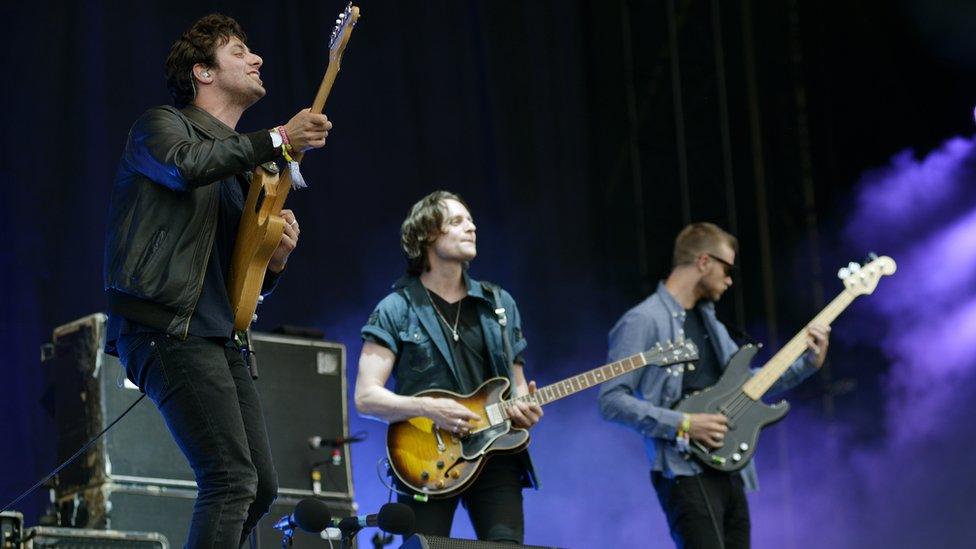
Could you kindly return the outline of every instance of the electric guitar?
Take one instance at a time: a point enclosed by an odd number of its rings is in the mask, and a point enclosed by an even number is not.
[[[246,330],[253,320],[267,268],[272,256],[280,241],[285,227],[281,212],[294,178],[300,161],[303,155],[299,150],[292,154],[295,163],[287,166],[279,173],[275,164],[270,163],[257,167],[253,174],[239,226],[229,272],[228,293],[234,315],[234,330]],[[330,52],[328,66],[317,94],[310,109],[312,113],[321,114],[339,70],[343,53],[360,14],[360,10],[350,2],[344,11],[340,14],[330,40]]]
[[[761,429],[782,419],[789,410],[789,404],[784,400],[771,406],[762,402],[761,398],[806,349],[807,332],[805,328],[797,334],[759,370],[752,375],[748,366],[758,351],[755,345],[746,345],[733,355],[721,377],[715,385],[685,398],[676,405],[675,409],[688,414],[703,413],[719,413],[726,416],[728,429],[721,447],[713,450],[698,441],[690,440],[690,453],[707,467],[731,473],[743,468],[754,455],[758,436]],[[888,256],[873,257],[873,261],[863,266],[853,262],[841,269],[838,276],[843,280],[845,289],[812,320],[811,324],[829,325],[857,296],[872,294],[882,276],[896,272],[896,263]]]
[[[668,342],[649,350],[597,368],[539,389],[532,394],[506,400],[510,387],[509,379],[502,377],[490,378],[470,394],[461,395],[448,391],[435,389],[423,391],[415,395],[454,399],[480,417],[469,424],[472,428],[469,434],[461,436],[448,430],[436,428],[432,420],[426,417],[417,417],[390,424],[387,435],[387,452],[391,468],[401,482],[417,492],[436,498],[453,496],[467,488],[476,478],[490,454],[514,453],[523,450],[529,443],[528,430],[513,427],[509,418],[509,410],[517,401],[544,405],[650,364],[664,366],[697,360],[697,349],[691,341],[684,341],[676,344]]]

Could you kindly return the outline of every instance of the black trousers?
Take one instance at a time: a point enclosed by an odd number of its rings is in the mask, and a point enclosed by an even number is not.
[[[138,333],[121,337],[118,346],[127,375],[156,405],[195,474],[198,491],[186,546],[192,548],[235,548],[242,545],[261,517],[267,513],[277,494],[277,477],[272,462],[266,426],[256,390],[240,352],[206,339],[191,336],[184,341],[158,333]],[[146,439],[145,443],[150,446],[154,441]]]
[[[398,501],[411,507],[416,515],[415,533],[449,537],[458,503],[462,503],[467,510],[478,539],[497,542],[524,543],[524,522],[522,488],[522,464],[518,455],[501,455],[489,458],[482,472],[472,485],[458,496],[444,499],[431,499],[426,503],[416,501],[407,496],[398,495]]]
[[[739,474],[728,474],[710,470],[696,476],[686,476],[669,479],[659,472],[651,472],[651,479],[661,505],[666,515],[671,535],[679,549],[721,549],[720,536],[724,543],[724,549],[748,549],[750,545],[750,516],[742,479]],[[713,523],[705,497],[710,505],[715,522]]]

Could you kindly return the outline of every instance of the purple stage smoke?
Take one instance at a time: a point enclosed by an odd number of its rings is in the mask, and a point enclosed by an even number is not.
[[[899,272],[888,280],[883,280],[876,295],[866,300],[865,306],[884,319],[884,332],[881,348],[892,363],[887,382],[887,425],[891,440],[903,443],[938,435],[945,430],[944,414],[950,414],[956,384],[973,380],[976,369],[976,200],[976,145],[974,141],[956,138],[923,159],[915,160],[908,151],[896,156],[890,167],[869,173],[860,183],[858,205],[846,232],[848,239],[860,248],[878,250],[893,256],[899,264]]]
[[[976,139],[954,138],[920,159],[908,151],[896,155],[888,166],[866,173],[856,188],[857,200],[843,234],[849,249],[891,255],[898,263],[898,273],[881,281],[874,295],[860,299],[836,326],[834,366],[848,375],[859,366],[858,356],[839,352],[842,344],[854,349],[877,348],[889,363],[878,386],[883,402],[878,417],[869,417],[871,406],[856,406],[872,396],[863,389],[842,398],[852,412],[829,427],[805,410],[788,418],[792,477],[779,470],[766,475],[774,493],[786,482],[796,526],[791,533],[775,526],[772,534],[764,529],[775,512],[764,492],[754,515],[758,546],[773,545],[787,536],[795,547],[904,547],[965,545],[976,465],[968,454],[976,428],[969,420],[976,408],[976,246]],[[855,424],[863,428],[858,437]]]

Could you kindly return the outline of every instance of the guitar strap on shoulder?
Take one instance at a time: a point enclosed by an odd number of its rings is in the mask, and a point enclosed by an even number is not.
[[[500,287],[490,282],[482,282],[483,289],[492,294],[495,306],[494,311],[501,329],[503,345],[503,350],[504,356],[507,362],[506,366],[510,369],[514,359],[511,355],[511,347],[509,339],[508,332],[506,328],[508,323],[506,311],[502,303]]]

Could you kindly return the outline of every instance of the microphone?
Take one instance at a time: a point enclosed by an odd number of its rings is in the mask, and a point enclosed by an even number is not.
[[[365,440],[365,434],[361,435],[358,434],[350,437],[340,437],[332,439],[326,439],[320,436],[311,436],[308,440],[309,447],[312,449],[331,448],[331,461],[333,465],[338,466],[342,464],[342,453],[340,449],[343,445],[359,442]]]
[[[339,447],[343,445],[365,441],[365,436],[338,437],[329,439],[318,436],[312,436],[308,438],[308,444],[311,449],[331,448]]]
[[[365,527],[378,527],[384,531],[396,534],[404,535],[412,533],[415,521],[414,511],[407,505],[400,503],[387,503],[382,506],[377,514],[354,516],[341,519],[332,519],[332,526],[348,533],[355,532]]]
[[[300,500],[292,513],[281,518],[278,522],[274,524],[273,528],[282,531],[292,531],[297,527],[305,532],[318,533],[330,526],[331,514],[326,504],[318,499],[309,498]]]

